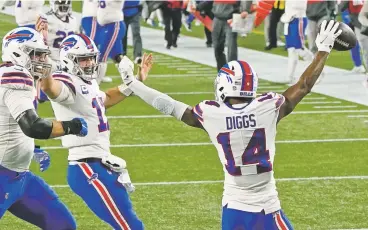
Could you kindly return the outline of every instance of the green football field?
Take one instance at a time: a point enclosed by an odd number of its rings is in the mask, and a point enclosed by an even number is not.
[[[282,207],[296,229],[352,229],[368,227],[367,211],[368,203],[367,133],[368,107],[319,94],[312,93],[297,107],[296,111],[278,124],[277,151],[275,162],[275,175]],[[220,229],[223,171],[214,147],[209,144],[209,139],[204,131],[188,127],[172,118],[164,116],[135,97],[131,97],[107,111],[111,132],[112,153],[125,159],[132,179],[136,186],[136,190],[131,197],[136,211],[148,230],[174,229],[199,230]],[[155,53],[155,65],[146,84],[168,94],[176,99],[194,105],[202,100],[213,98],[213,76],[195,76],[187,70],[177,70],[181,66],[196,64],[200,69],[206,66]],[[52,166],[44,173],[40,173],[36,165],[32,165],[32,170],[54,186],[60,198],[71,210],[77,221],[79,230],[94,230],[111,229],[91,212],[79,197],[73,194],[66,184],[67,151],[60,148],[60,140],[36,141],[48,150],[51,155]],[[0,222],[0,229],[18,230],[37,229],[7,213]],[[260,80],[260,93],[270,91],[283,92],[287,86]],[[14,18],[0,14],[1,38],[6,32],[15,27]],[[348,68],[348,53],[340,53],[340,58],[330,59],[330,65]],[[44,117],[54,117],[48,102],[40,105],[39,114]],[[113,83],[100,85],[104,90],[120,84],[119,78],[115,78]],[[112,64],[107,73],[113,76],[118,74]],[[255,42],[263,35],[255,35],[254,39],[248,39],[249,43]],[[215,68],[209,67],[208,73],[215,73]],[[262,45],[258,45],[255,49],[263,49]],[[339,108],[335,105],[348,107]],[[176,73],[176,77],[169,76]]]

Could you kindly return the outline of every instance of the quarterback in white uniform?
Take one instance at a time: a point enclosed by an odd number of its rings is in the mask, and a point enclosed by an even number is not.
[[[220,69],[215,82],[215,89],[216,101],[204,101],[198,104],[193,108],[168,96],[146,86],[133,77],[133,65],[131,61],[124,58],[118,67],[124,82],[133,93],[150,105],[167,115],[171,115],[190,126],[203,129],[207,132],[219,155],[220,160],[223,165],[225,176],[223,201],[222,230],[246,229],[269,230],[285,230],[293,228],[281,208],[273,173],[273,163],[275,155],[275,147],[276,127],[278,122],[293,111],[296,106],[311,90],[322,70],[336,38],[342,31],[336,32],[339,24],[331,20],[328,24],[324,21],[316,41],[319,51],[313,61],[303,74],[298,82],[289,88],[282,94],[268,93],[256,98],[256,93],[258,85],[258,78],[256,72],[246,61],[231,61]]]
[[[124,160],[112,155],[110,151],[110,133],[109,124],[105,112],[105,108],[109,108],[125,99],[126,89],[124,85],[112,88],[104,92],[100,90],[96,81],[98,62],[98,50],[92,39],[83,34],[69,35],[62,41],[60,49],[60,63],[63,71],[54,72],[52,76],[42,79],[42,90],[49,96],[56,118],[65,119],[76,116],[78,114],[85,118],[89,127],[89,132],[86,138],[78,138],[62,137],[62,144],[69,149],[68,183],[73,191],[82,198],[93,212],[101,219],[108,223],[115,229],[143,229],[143,225],[133,210],[128,193],[134,191],[134,186],[131,184]]]
[[[50,161],[49,155],[39,147],[35,148],[34,139],[48,139],[71,134],[83,136],[87,135],[87,126],[83,118],[75,118],[63,121],[47,120],[38,117],[34,107],[34,78],[40,78],[51,71],[51,65],[46,63],[47,57],[50,53],[40,34],[33,29],[26,27],[19,27],[5,34],[2,43],[2,59],[5,63],[0,66],[0,185],[0,219],[7,210],[16,216],[42,229],[76,229],[76,224],[74,218],[66,207],[58,198],[54,191],[39,177],[30,172],[29,168],[32,159],[39,163],[41,171],[45,171],[49,167]]]

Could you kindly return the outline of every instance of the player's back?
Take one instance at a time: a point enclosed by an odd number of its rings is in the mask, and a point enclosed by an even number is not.
[[[59,48],[61,43],[64,39],[66,37],[79,31],[79,21],[72,15],[66,16],[66,20],[62,20],[55,15],[56,14],[51,11],[50,11],[45,14],[48,22],[48,31],[47,44],[50,48],[51,54],[51,58],[55,61],[59,61]]]
[[[42,8],[44,4],[44,0],[29,0],[25,1],[17,0],[15,6],[15,15],[16,23],[20,26],[30,25],[34,25],[36,23],[37,17],[41,12],[42,14]]]
[[[269,93],[255,99],[250,104],[243,104],[231,105],[227,103],[208,101],[202,102],[195,107],[194,110],[217,150],[225,172],[224,193],[224,202],[247,211],[259,211],[263,209],[269,209],[279,205],[272,167],[275,153],[275,147],[276,127],[279,108],[285,98],[281,95],[273,93]]]
[[[124,0],[99,0],[99,5],[97,11],[97,22],[101,25],[105,25],[111,23],[122,21],[124,20],[123,9],[124,4]]]
[[[51,100],[51,102],[55,115],[58,120],[70,120],[76,117],[83,117],[86,121],[88,125],[88,135],[84,137],[80,137],[69,135],[61,137],[63,146],[69,148],[69,160],[76,160],[91,157],[101,157],[110,154],[110,143],[109,139],[110,135],[109,125],[105,113],[104,101],[106,96],[104,92],[100,91],[97,82],[94,80],[90,82],[86,82],[80,78],[61,71],[53,73],[52,77],[57,80],[61,81],[69,87],[76,95],[73,103],[58,103]]]
[[[24,171],[28,169],[33,156],[34,140],[25,135],[16,121],[13,116],[14,114],[18,114],[16,103],[21,103],[23,96],[28,97],[34,100],[35,96],[35,91],[33,88],[33,80],[28,71],[21,67],[16,66],[12,64],[4,64],[0,66],[0,141],[0,165],[15,171]],[[13,96],[10,96],[11,93],[16,93],[21,96],[15,102]],[[9,107],[9,103],[14,105],[11,109],[14,111],[10,111]],[[32,108],[33,104],[28,106]],[[24,87],[24,83],[28,84]]]
[[[83,1],[82,18],[87,17],[96,17],[97,15],[97,9],[99,4],[98,0],[85,0]]]

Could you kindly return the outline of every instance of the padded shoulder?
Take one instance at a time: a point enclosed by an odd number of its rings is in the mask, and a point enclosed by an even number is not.
[[[34,80],[32,76],[29,71],[25,68],[21,66],[12,64],[10,63],[6,63],[1,65],[0,66],[0,87],[13,89],[20,90],[30,90],[30,91],[34,89]]]

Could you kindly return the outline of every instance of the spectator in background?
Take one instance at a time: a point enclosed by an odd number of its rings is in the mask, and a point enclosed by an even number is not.
[[[196,10],[199,11],[202,16],[203,17],[207,16],[213,20],[214,18],[214,14],[212,13],[213,1],[209,0],[199,0],[201,1],[197,1]],[[204,30],[206,37],[206,46],[208,47],[212,47],[212,35],[211,31],[204,26]]]
[[[310,0],[309,2],[308,0],[307,10],[306,14],[308,19],[307,34],[309,50],[310,50],[314,53],[318,52],[317,51],[317,48],[315,44],[315,40],[318,32],[318,28],[320,24],[321,24],[323,20],[327,20],[334,19],[336,15],[336,4],[337,4],[335,0]]]
[[[126,27],[126,33],[123,39],[123,54],[126,55],[127,53],[127,46],[128,30],[130,24],[131,26],[132,37],[133,43],[133,51],[134,61],[136,64],[140,64],[142,60],[142,41],[140,31],[140,20],[141,16],[142,6],[140,3],[140,0],[128,0],[130,1],[125,1],[123,10],[124,16],[124,20]]]
[[[270,17],[269,26],[269,40],[270,44],[264,48],[266,49],[264,50],[270,50],[277,47],[277,27],[281,17],[284,14],[285,10],[285,1],[283,0],[276,0],[274,3]]]
[[[223,65],[224,65],[228,62],[238,59],[237,48],[237,33],[233,32],[228,22],[229,19],[232,19],[233,13],[240,13],[242,18],[246,18],[249,13],[251,9],[252,1],[240,0],[214,0],[212,11],[214,15],[213,23],[212,38],[217,66],[217,70],[219,71]],[[228,61],[224,53],[225,43],[227,40],[228,56]]]
[[[183,1],[181,0],[167,0],[165,6],[164,4],[162,8],[165,27],[165,32],[166,48],[169,49],[173,46],[175,49],[177,46],[177,41],[181,26],[181,19],[182,15]]]
[[[359,42],[357,42],[356,46],[352,49],[350,51],[351,57],[353,61],[354,65],[353,69],[352,70],[353,73],[364,73],[366,72],[365,68],[362,64]],[[350,15],[349,9],[346,9],[346,7],[347,8],[346,4],[341,4],[343,3],[339,4],[339,11],[342,11],[342,18],[343,22],[351,27],[354,32],[354,27],[359,23],[360,25],[360,22],[358,20],[358,16],[356,15],[354,16],[353,14],[353,21],[351,20]],[[345,8],[345,11],[344,9],[342,8]]]

